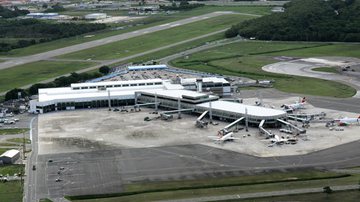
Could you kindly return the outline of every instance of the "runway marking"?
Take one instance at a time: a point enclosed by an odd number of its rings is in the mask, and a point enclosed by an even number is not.
[[[138,33],[140,31],[134,31],[131,33]]]
[[[167,26],[170,24],[168,23],[164,24],[158,26],[162,27]]]
[[[174,25],[170,25],[170,27],[173,27],[181,25],[179,24],[172,24]]]

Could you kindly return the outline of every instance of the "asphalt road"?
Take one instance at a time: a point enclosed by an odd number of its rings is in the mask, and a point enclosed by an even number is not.
[[[58,56],[95,47],[115,42],[155,32],[168,29],[179,26],[203,20],[210,18],[227,14],[234,14],[233,12],[229,12],[223,11],[225,12],[215,12],[193,17],[188,18],[169,23],[138,30],[109,37],[80,44],[75,45],[62,48],[46,52],[28,56],[15,58],[4,62],[0,63],[0,70],[28,63],[44,60]],[[248,15],[257,16],[259,15],[245,14],[243,15]]]
[[[295,61],[280,62],[272,64],[267,65],[261,68],[265,71],[275,73],[293,75],[309,77],[318,78],[327,80],[338,81],[354,87],[357,91],[357,94],[353,96],[359,98],[360,98],[360,79],[355,76],[350,76],[331,73],[324,72],[312,71],[313,68],[318,67],[327,66],[321,63],[314,63],[306,62],[298,60],[293,60]]]
[[[24,202],[28,202],[37,201],[36,198],[36,188],[38,172],[37,170],[32,170],[33,165],[34,165],[38,168],[36,163],[38,158],[38,138],[37,133],[38,135],[37,129],[38,131],[37,122],[37,117],[33,117],[35,118],[32,118],[29,125],[30,131],[30,138],[32,142],[32,150],[30,154],[27,159],[25,169],[25,174],[27,177],[25,178],[24,187]]]
[[[304,155],[264,158],[252,156],[206,146],[202,145],[191,145],[145,148],[117,149],[87,152],[69,153],[45,155],[39,155],[36,163],[38,168],[35,175],[36,186],[34,195],[38,198],[47,197],[54,199],[59,199],[66,195],[78,195],[104,193],[119,192],[123,191],[123,184],[141,181],[159,181],[193,179],[200,178],[237,176],[247,174],[252,174],[277,170],[282,171],[289,171],[312,168],[325,169],[335,169],[358,166],[360,165],[360,140],[328,149]],[[62,181],[56,182],[58,178]],[[51,158],[52,162],[48,162]],[[60,170],[62,166],[64,169]]]

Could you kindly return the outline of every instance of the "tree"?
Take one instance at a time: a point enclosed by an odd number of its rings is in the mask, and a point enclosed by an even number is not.
[[[323,187],[323,192],[329,194],[333,192],[333,190],[329,187],[331,186],[327,186]]]
[[[44,3],[42,6],[43,9],[47,9],[48,8],[48,4]]]
[[[247,38],[254,37],[261,40],[304,41],[359,41],[360,31],[360,1],[349,0],[345,1],[341,0],[330,0],[326,1],[312,0],[293,0],[284,5],[285,12],[281,13],[275,13],[254,19],[242,22],[230,28],[226,33],[226,37],[234,37],[237,31],[239,35]]]
[[[9,91],[5,94],[5,99],[6,101],[9,100],[21,98],[25,98],[27,95],[28,94],[24,91],[26,90],[20,89],[14,88],[16,89],[13,89]]]
[[[28,92],[30,95],[34,95],[38,94],[38,89],[41,88],[50,88],[55,87],[53,83],[51,82],[49,83],[40,83],[32,85],[28,90]]]
[[[103,66],[99,68],[99,72],[103,74],[104,75],[109,73],[110,72],[110,68],[107,66]]]
[[[236,26],[233,26],[225,32],[225,36],[226,38],[230,38],[234,37],[238,35],[238,30]]]

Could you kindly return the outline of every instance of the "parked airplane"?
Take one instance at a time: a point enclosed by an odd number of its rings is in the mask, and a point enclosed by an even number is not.
[[[347,126],[353,124],[360,124],[360,116],[356,118],[346,118],[348,117],[344,118],[336,119],[334,120],[336,124],[337,123],[340,126]]]
[[[224,143],[226,141],[232,141],[236,139],[240,139],[241,138],[237,138],[233,137],[233,132],[230,132],[224,135],[214,136],[207,136],[216,142],[217,143]]]
[[[272,144],[269,145],[269,147],[272,147],[274,145],[291,144],[295,144],[297,143],[297,139],[295,138],[287,138],[281,137],[278,135],[274,135],[274,138],[271,138],[270,140]]]
[[[306,97],[303,97],[300,102],[297,102],[293,104],[284,104],[280,107],[283,108],[285,111],[290,112],[295,111],[299,109],[304,109],[305,107],[306,101]]]

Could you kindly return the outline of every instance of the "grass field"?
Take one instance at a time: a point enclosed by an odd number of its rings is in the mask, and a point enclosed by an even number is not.
[[[89,49],[68,54],[61,56],[58,58],[75,59],[87,59],[104,60],[120,58],[124,57],[149,50],[174,43],[178,42],[205,34],[228,28],[229,27],[236,22],[253,18],[253,17],[242,15],[224,15],[180,26],[165,30],[143,35],[125,40],[120,41]]]
[[[149,54],[132,59],[122,62],[120,63],[122,64],[132,62],[139,63],[147,61],[153,60],[164,57],[168,55],[174,54],[181,51],[201,45],[205,44],[207,42],[216,40],[224,38],[223,34],[222,33],[218,34],[217,34],[190,42],[179,45]],[[79,69],[75,62],[59,62],[62,63],[68,64],[72,63],[71,65],[67,65],[65,71],[61,71],[61,74],[59,73],[56,75],[58,76],[62,74],[70,73]],[[37,62],[34,64],[38,64],[34,68],[38,71],[42,71],[43,67],[41,67],[50,64],[47,62]],[[24,85],[40,81],[37,76],[36,76],[29,78]],[[17,86],[8,84],[7,89],[8,87],[8,90],[13,88]],[[15,72],[10,78],[13,78],[20,74]],[[90,62],[89,65],[84,66],[85,68],[91,66],[92,66]],[[46,76],[46,74],[43,74],[44,77],[51,78],[51,76]],[[115,66],[120,64],[113,64],[110,66]],[[48,72],[51,74],[55,73],[54,71],[50,71],[52,72]],[[5,90],[1,89],[2,85],[0,88],[0,92]],[[51,62],[51,64],[58,63],[56,62]],[[5,70],[1,70],[0,69],[0,74],[3,71]],[[26,66],[24,65],[23,65],[19,67],[23,68],[22,66]],[[95,71],[99,71],[97,70],[92,70]],[[2,76],[0,75],[0,79]],[[83,63],[86,64],[88,63]]]
[[[338,73],[338,71],[336,67],[317,67],[319,68],[314,68],[311,70],[316,71],[323,72],[334,73]]]
[[[6,129],[0,129],[0,135],[8,135],[17,134],[21,134],[28,131],[30,129],[24,128],[8,128]]]
[[[24,173],[24,166],[26,165],[20,164],[15,164],[13,165],[1,165],[0,168],[0,174],[4,176],[7,175],[13,176],[14,174],[23,173]]]
[[[1,183],[0,184],[0,201],[5,202],[20,202],[22,201],[23,193],[23,189],[22,187],[23,185],[21,181],[9,181],[11,182]]]
[[[23,191],[23,182],[19,180],[18,181],[2,182],[0,182],[0,201],[3,202],[20,202],[22,201]],[[13,176],[14,174],[18,174],[20,173],[24,174],[24,165],[21,165],[18,164],[14,165],[0,165],[0,174],[4,176],[8,175]]]
[[[96,63],[88,62],[72,62],[60,61],[62,62],[54,61],[40,61],[38,62],[30,63],[13,67],[8,69],[0,70],[0,92],[2,92],[18,87],[41,81],[55,77],[75,71],[94,65]]]
[[[270,13],[271,7],[263,6],[204,6],[204,7],[178,13],[170,15],[160,15],[150,16],[144,19],[137,20],[132,24],[142,24],[144,25],[135,26],[122,30],[114,30],[108,29],[92,33],[89,33],[73,37],[61,39],[45,43],[35,45],[24,48],[18,49],[13,50],[7,53],[0,53],[0,55],[5,56],[9,56],[14,57],[30,55],[55,49],[82,43],[103,38],[120,34],[137,30],[161,24],[163,24],[197,15],[205,14],[210,12],[219,11],[231,11],[242,12],[252,14],[257,14],[264,15]],[[75,13],[84,14],[88,12],[78,12],[68,11],[68,14],[77,14]],[[85,35],[94,35],[94,37],[88,38],[84,38]],[[126,24],[118,24],[119,27]]]
[[[270,73],[262,71],[261,67],[267,64],[278,62],[273,58],[276,56],[282,56],[303,57],[307,52],[312,53],[305,57],[326,56],[338,56],[337,48],[342,49],[352,49],[352,51],[348,51],[348,56],[356,57],[360,57],[360,47],[355,47],[350,44],[333,44],[333,45],[321,43],[287,42],[254,42],[241,42],[215,48],[197,53],[189,56],[188,59],[180,58],[171,62],[175,66],[190,69],[227,75],[243,76],[255,79],[275,79],[274,87],[282,91],[287,92],[313,95],[337,97],[352,97],[356,92],[356,90],[346,85],[335,82],[318,79]],[[321,52],[313,51],[321,49]],[[341,53],[340,56],[345,56],[344,53]]]
[[[360,191],[359,191],[353,190],[355,191],[341,191],[330,193],[332,194],[320,193],[302,194],[283,196],[271,197],[261,198],[257,198],[245,200],[227,200],[227,202],[233,202],[237,201],[246,202],[259,202],[280,201],[286,201],[307,202],[340,202],[338,201],[345,202],[354,202],[359,200],[360,198]]]
[[[351,184],[356,184],[359,179],[359,175],[347,176],[341,176],[338,174],[330,172],[306,171],[300,172],[276,173],[261,174],[252,176],[247,176],[228,178],[220,178],[197,180],[164,182],[142,183],[126,185],[125,188],[126,192],[134,194],[105,198],[78,200],[71,200],[74,201],[81,201],[85,202],[96,201],[106,202],[125,201],[148,201],[174,199],[179,199],[193,197],[210,196],[214,196],[232,194],[250,193],[302,188],[317,187]]]
[[[8,142],[21,143],[23,143],[23,138],[10,138],[12,139],[7,139]],[[25,138],[25,143],[30,144],[31,144],[31,140],[27,138]]]
[[[17,149],[15,147],[13,148],[0,148],[0,155],[8,150],[13,149]]]
[[[20,145],[13,143],[6,143],[0,142],[0,147],[3,146],[9,146],[16,147]]]
[[[206,43],[213,41],[219,40],[224,38],[224,34],[222,33],[218,33],[220,34],[217,34],[206,37],[189,42],[159,51],[153,53],[138,57],[122,62],[121,63],[121,64],[132,63],[138,64],[149,61],[153,60],[155,61],[158,59],[174,54],[193,48],[203,45]],[[115,63],[110,66],[115,66],[119,65]]]

